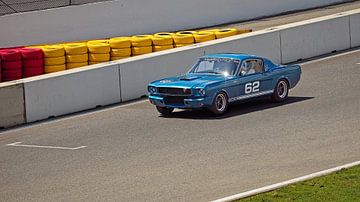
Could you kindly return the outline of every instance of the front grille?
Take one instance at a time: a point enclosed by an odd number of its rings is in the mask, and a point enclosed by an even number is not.
[[[191,90],[189,89],[177,88],[173,88],[159,87],[158,90],[159,93],[173,95],[189,95],[191,94]]]
[[[167,96],[169,97],[165,97],[164,100],[165,104],[178,104],[183,105],[184,103],[184,99],[185,99],[184,97],[176,96]]]

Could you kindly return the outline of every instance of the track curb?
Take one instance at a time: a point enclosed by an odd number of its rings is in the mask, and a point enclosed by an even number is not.
[[[278,183],[259,188],[252,190],[244,192],[230,196],[211,201],[213,202],[228,202],[253,196],[258,194],[268,192],[277,189],[296,183],[308,180],[326,175],[345,169],[360,165],[360,161],[357,161],[350,163],[336,167],[321,171],[303,176],[292,179]]]

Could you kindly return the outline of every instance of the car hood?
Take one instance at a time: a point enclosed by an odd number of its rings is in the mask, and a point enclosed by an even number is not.
[[[158,87],[164,87],[183,88],[203,88],[207,86],[218,82],[222,82],[226,80],[224,75],[216,74],[187,74],[182,76],[165,78],[157,81],[152,82],[151,85]]]

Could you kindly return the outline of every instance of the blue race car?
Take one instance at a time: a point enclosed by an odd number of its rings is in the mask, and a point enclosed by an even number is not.
[[[149,99],[151,103],[155,105],[157,109],[161,114],[166,115],[171,114],[174,108],[185,109],[207,108],[212,111],[215,115],[222,115],[227,109],[229,104],[237,101],[244,100],[261,96],[271,96],[272,100],[276,102],[284,101],[288,96],[289,89],[295,87],[300,80],[301,68],[299,65],[278,65],[265,58],[253,55],[229,53],[230,54],[212,54],[201,57],[190,70],[190,71],[183,76],[166,78],[152,82],[148,85]]]

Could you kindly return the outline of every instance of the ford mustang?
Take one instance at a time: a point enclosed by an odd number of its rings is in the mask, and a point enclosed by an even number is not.
[[[161,114],[166,115],[171,114],[174,108],[185,109],[207,108],[216,115],[221,115],[226,111],[230,103],[262,96],[270,96],[273,101],[278,102],[284,101],[288,97],[289,89],[295,87],[300,80],[301,68],[299,65],[278,65],[265,58],[253,55],[230,53],[224,54],[211,54],[201,57],[189,71],[185,75],[161,79],[150,83],[148,86],[149,98],[150,102],[154,105]]]

